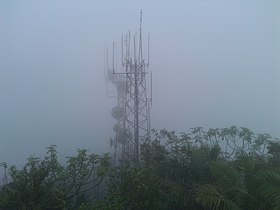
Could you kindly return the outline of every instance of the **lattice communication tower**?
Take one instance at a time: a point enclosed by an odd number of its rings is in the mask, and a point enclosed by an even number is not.
[[[120,160],[130,160],[137,166],[139,165],[140,153],[140,144],[150,140],[150,109],[152,102],[152,72],[148,71],[149,63],[149,53],[150,39],[148,34],[148,44],[147,48],[148,54],[146,62],[143,56],[142,35],[142,9],[140,15],[140,23],[139,34],[135,33],[133,36],[129,33],[124,36],[122,34],[121,45],[121,59],[122,67],[120,71],[116,71],[116,63],[115,56],[116,52],[115,47],[115,43],[113,43],[112,64],[111,69],[109,66],[108,49],[107,52],[107,70],[106,81],[113,84],[116,93],[117,101],[117,106],[112,109],[112,116],[117,120],[117,124],[114,126],[115,136],[110,139],[110,144],[113,149],[113,156],[114,164],[117,165]],[[150,89],[150,96],[147,95],[147,85]],[[108,94],[113,93],[106,88]],[[147,84],[149,79],[149,85]]]

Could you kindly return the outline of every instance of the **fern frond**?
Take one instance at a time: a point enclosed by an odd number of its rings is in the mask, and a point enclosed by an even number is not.
[[[270,203],[274,210],[279,209],[280,209],[280,174],[275,173],[271,171],[268,171],[264,172],[264,177],[266,181],[258,188],[258,193],[269,203]]]
[[[209,167],[210,171],[210,172],[218,186],[222,187],[226,191],[230,190],[237,187],[243,189],[243,182],[242,178],[236,169],[229,165],[225,164],[221,162],[212,162]]]
[[[197,202],[204,207],[213,210],[240,210],[240,209],[235,203],[228,199],[222,194],[219,192],[217,188],[212,185],[208,184],[206,184],[198,187],[196,191],[196,202]]]

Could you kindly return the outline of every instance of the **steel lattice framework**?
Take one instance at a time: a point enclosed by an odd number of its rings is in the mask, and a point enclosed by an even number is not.
[[[123,69],[119,72],[115,72],[115,62],[114,54],[115,56],[114,42],[113,45],[113,67],[111,71],[108,67],[108,79],[114,84],[117,94],[118,102],[118,106],[113,108],[112,113],[113,117],[117,119],[117,123],[114,128],[116,134],[113,140],[111,138],[111,144],[114,149],[114,160],[116,165],[117,159],[122,160],[131,160],[137,166],[139,165],[140,153],[140,144],[150,140],[150,116],[151,96],[147,98],[147,79],[149,63],[149,35],[148,38],[148,61],[147,63],[143,57],[142,48],[142,10],[140,16],[140,22],[139,37],[136,33],[132,38],[130,32],[124,36],[122,36],[122,65]],[[150,88],[152,88],[152,83],[150,83]],[[153,81],[151,77],[150,82]]]

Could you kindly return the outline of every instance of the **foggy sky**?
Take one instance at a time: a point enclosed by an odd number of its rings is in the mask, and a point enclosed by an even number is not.
[[[151,45],[150,68],[153,73],[153,103],[151,118],[152,127],[188,132],[189,128],[197,126],[221,128],[233,125],[247,127],[258,133],[268,133],[275,137],[280,137],[280,4],[278,0],[237,0],[233,1],[221,0],[185,0],[172,1],[162,0],[147,1],[66,0],[0,0],[0,161],[11,163],[21,162],[30,155],[41,155],[46,147],[52,144],[58,145],[58,150],[64,156],[71,155],[77,148],[86,148],[97,153],[109,151],[109,139],[113,134],[114,120],[111,116],[111,109],[116,103],[116,99],[106,98],[106,88],[104,76],[104,50],[114,41],[120,43],[121,35],[129,30],[136,32],[139,27],[139,10],[143,9],[143,32],[145,44],[147,34],[151,33]]]

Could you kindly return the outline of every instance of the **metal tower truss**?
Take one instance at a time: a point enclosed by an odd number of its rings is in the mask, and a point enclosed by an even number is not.
[[[136,32],[132,41],[130,32],[123,37],[121,45],[122,51],[122,70],[118,72],[115,71],[115,55],[114,42],[113,45],[113,67],[111,71],[108,68],[108,78],[114,85],[117,92],[118,106],[113,108],[112,113],[113,117],[117,119],[117,123],[114,128],[116,134],[114,139],[111,139],[111,145],[114,146],[114,162],[116,163],[120,160],[130,160],[137,166],[139,165],[140,153],[140,145],[144,142],[150,140],[150,108],[152,100],[151,97],[147,98],[147,76],[149,73],[148,69],[149,65],[149,35],[148,38],[148,61],[147,63],[143,57],[142,48],[142,10],[140,16],[140,22],[139,37]],[[151,77],[150,81],[152,81]],[[152,84],[150,86],[151,89]]]

